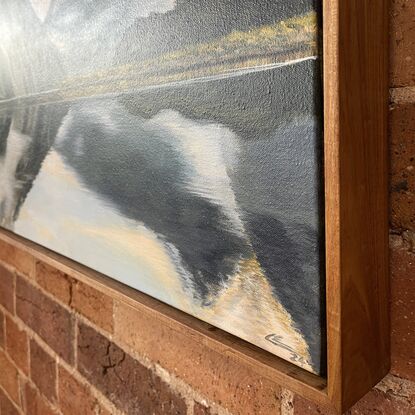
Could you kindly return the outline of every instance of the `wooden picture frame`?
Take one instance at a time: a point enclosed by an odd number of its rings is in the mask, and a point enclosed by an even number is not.
[[[387,0],[363,1],[324,0],[324,49],[325,167],[327,335],[328,369],[326,399],[340,412],[348,409],[386,375],[390,368],[388,258],[388,160],[387,139],[388,83],[388,4]]]
[[[156,321],[163,321],[175,330],[236,361],[240,364],[250,366],[255,372],[280,384],[306,399],[332,408],[340,414],[348,409],[386,375],[390,368],[388,260],[388,178],[387,143],[388,61],[387,0],[323,0],[324,143],[325,185],[327,357],[327,374],[325,378],[314,375],[261,349],[146,295],[136,291],[10,233],[2,229],[1,239],[31,253],[37,258],[81,279],[92,282],[114,297],[120,296],[144,312]]]

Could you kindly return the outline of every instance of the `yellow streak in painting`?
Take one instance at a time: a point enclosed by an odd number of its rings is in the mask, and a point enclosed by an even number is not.
[[[30,223],[34,227],[36,232],[40,237],[42,239],[46,241],[53,241],[54,236],[52,232],[46,227],[41,223],[40,224],[37,218],[35,212],[33,212],[23,208],[19,214],[19,220],[24,222],[25,221]],[[14,230],[14,223],[9,228],[10,230]]]
[[[188,310],[192,308],[190,295],[185,293],[174,265],[171,260],[163,245],[152,232],[143,230],[141,233],[139,229],[133,229],[110,227],[99,227],[86,226],[73,220],[67,220],[65,224],[73,230],[76,229],[79,234],[85,234],[96,239],[107,243],[109,252],[119,251],[120,255],[114,255],[118,258],[121,257],[127,260],[132,260],[140,266],[150,269],[152,274],[163,292],[168,292],[170,299],[176,306]],[[138,280],[141,277],[137,275]]]
[[[275,298],[272,292],[272,288],[260,267],[256,257],[241,262],[237,273],[221,291],[211,298],[212,303],[209,308],[205,307],[199,317],[209,322],[235,334],[287,360],[293,360],[293,356],[296,355],[296,363],[305,369],[313,371],[307,344],[301,334],[294,328],[294,324],[290,315],[285,309]],[[280,336],[281,342],[285,347],[279,347],[265,339],[270,333]]]

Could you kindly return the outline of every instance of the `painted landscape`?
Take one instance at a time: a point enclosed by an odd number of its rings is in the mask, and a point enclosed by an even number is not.
[[[320,13],[313,0],[125,0],[121,2],[76,0],[3,0],[0,20],[0,222],[1,226],[94,269],[233,334],[316,374],[325,373],[324,279],[322,181],[322,99],[319,48]]]

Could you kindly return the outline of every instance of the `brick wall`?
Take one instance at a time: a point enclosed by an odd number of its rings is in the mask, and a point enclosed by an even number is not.
[[[0,415],[101,414],[182,414],[193,415],[220,414],[297,415],[320,414],[331,415],[325,409],[320,408],[263,378],[172,328],[164,320],[156,321],[126,295],[106,286],[100,279],[87,277],[81,267],[73,267],[42,251],[38,253],[16,244],[6,236],[0,236]],[[350,415],[367,414],[415,415],[415,2],[411,0],[396,0],[391,3],[391,106],[390,115],[391,183],[391,251],[392,307],[392,369],[390,374],[350,411]]]

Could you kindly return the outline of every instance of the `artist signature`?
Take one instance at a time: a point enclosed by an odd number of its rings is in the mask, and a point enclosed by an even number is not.
[[[290,358],[288,359],[294,363],[296,363],[301,365],[305,365],[306,363],[305,359],[296,353],[294,349],[287,345],[282,342],[283,338],[282,336],[275,334],[270,334],[265,337],[265,339],[273,344],[290,352],[291,354]]]

